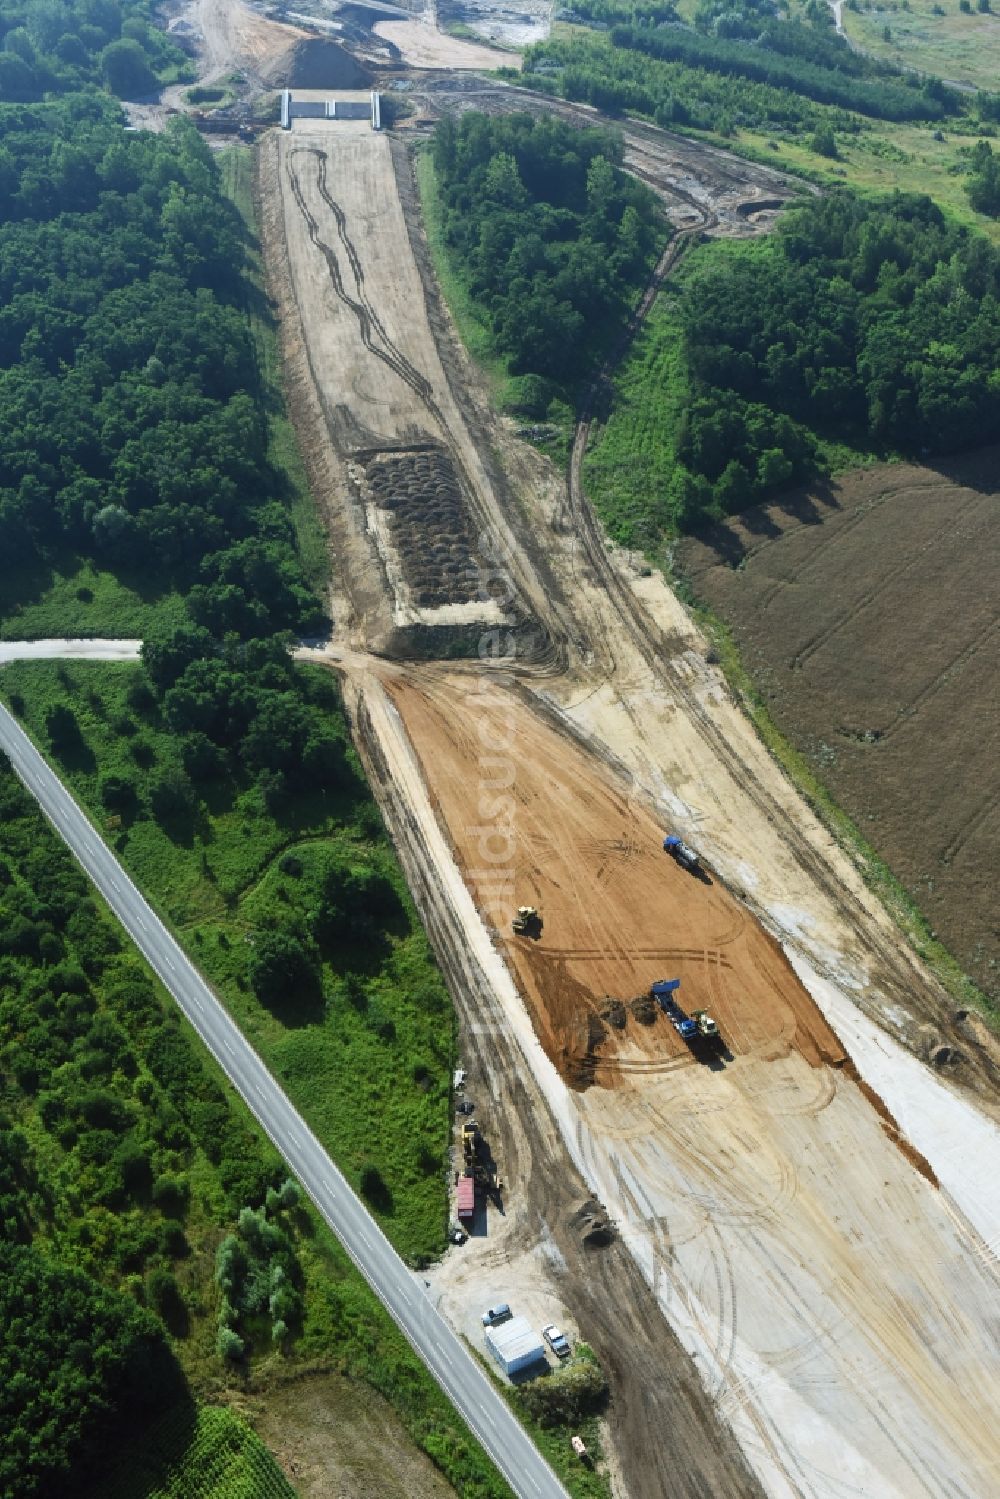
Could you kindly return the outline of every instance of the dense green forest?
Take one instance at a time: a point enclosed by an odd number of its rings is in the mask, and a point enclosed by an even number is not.
[[[976,445],[1000,423],[1000,254],[983,236],[949,222],[929,198],[901,195],[873,201],[842,191],[807,200],[786,214],[772,237],[751,244],[708,245],[692,254],[636,356],[647,376],[637,387],[624,376],[623,398],[588,464],[596,495],[619,539],[650,546],[670,531],[696,529],[762,500],[789,482],[812,476],[823,468],[831,445],[843,444],[861,453],[940,454]],[[641,430],[646,453],[662,455],[646,493],[629,501],[615,475]]]
[[[976,211],[993,218],[1000,218],[1000,157],[995,154],[988,140],[980,140],[972,150],[969,161],[967,191],[970,203]]]
[[[490,323],[495,346],[521,381],[522,409],[532,415],[543,416],[551,401],[573,390],[598,363],[610,339],[622,328],[636,296],[668,234],[652,193],[620,171],[622,142],[608,131],[574,129],[558,119],[517,115],[490,118],[471,112],[442,120],[434,136],[433,157],[439,193],[444,205],[444,240],[461,276]]]
[[[131,1438],[133,1425],[146,1424],[163,1409],[184,1400],[184,1379],[168,1348],[161,1323],[129,1298],[110,1292],[80,1271],[49,1260],[30,1246],[0,1240],[0,1312],[4,1329],[0,1350],[0,1494],[21,1499],[38,1499],[82,1492],[109,1449]]]
[[[610,33],[613,46],[640,52],[664,62],[678,62],[728,77],[737,77],[796,93],[814,101],[889,120],[939,119],[958,105],[958,97],[937,80],[918,81],[902,75],[892,82],[883,66],[880,78],[867,76],[876,70],[848,50],[842,42],[819,35],[798,23],[771,22],[757,28],[753,46],[746,46],[746,38],[701,34],[676,25],[653,28],[631,25],[615,26]]]
[[[227,642],[217,654],[190,660],[201,634],[192,628],[146,642],[146,666],[21,662],[5,667],[0,688],[108,836],[131,875],[185,940],[194,957],[338,1163],[369,1200],[399,1252],[416,1265],[437,1256],[446,1227],[443,1167],[449,1134],[454,1025],[451,1005],[353,750],[333,679],[323,668],[291,668],[280,642]]]
[[[701,0],[692,25],[682,24],[671,5],[644,0],[581,0],[561,17],[585,26],[558,27],[550,38],[526,49],[522,79],[528,86],[615,113],[629,111],[648,116],[662,126],[689,127],[729,136],[741,128],[789,136],[822,129],[855,136],[864,127],[864,119],[934,122],[968,109],[988,128],[1000,111],[1000,95],[981,92],[970,100],[936,79],[919,76],[853,50],[833,32],[829,7],[815,2],[788,15],[766,0]]]
[[[0,190],[0,407],[0,599],[4,611],[38,593],[51,569],[90,559],[153,591],[191,590],[194,615],[217,634],[320,629],[323,615],[301,581],[279,477],[268,469],[261,391],[242,306],[243,224],[220,193],[216,164],[191,123],[178,118],[164,134],[123,134],[115,108],[96,96],[75,96],[59,104],[8,108],[2,119],[7,168]]]
[[[101,84],[120,97],[132,99],[153,93],[163,83],[192,79],[194,72],[184,54],[153,22],[154,5],[148,0],[47,0],[0,0],[0,102],[30,102],[48,95],[76,92],[91,84]]]
[[[5,833],[0,872],[0,1238],[3,1333],[0,1337],[0,1493],[7,1499],[62,1499],[69,1467],[80,1494],[93,1459],[96,1499],[108,1464],[126,1434],[134,1439],[171,1404],[196,1438],[198,1425],[174,1353],[197,1390],[217,1384],[223,1360],[239,1372],[270,1352],[368,1379],[394,1401],[406,1425],[448,1473],[462,1473],[482,1499],[506,1492],[402,1338],[286,1176],[283,1165],[96,896],[5,762],[0,763],[0,807]],[[252,1443],[253,1472],[265,1472],[265,1456]]]
[[[187,1403],[185,1380],[165,1341],[165,1327],[182,1339],[207,1312],[191,1273],[191,1257],[205,1254],[246,1203],[256,1203],[281,1182],[281,1163],[207,1069],[177,1016],[91,894],[87,881],[4,761],[0,769],[0,808],[4,829],[0,882],[0,1221],[0,1492],[6,1495],[65,1494],[71,1469],[76,1493],[84,1491],[89,1468],[169,1405]]]

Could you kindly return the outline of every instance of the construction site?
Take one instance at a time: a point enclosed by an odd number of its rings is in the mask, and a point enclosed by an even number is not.
[[[445,110],[547,108],[584,121],[594,112],[475,77],[454,62],[409,77],[410,118],[401,129],[374,129],[371,108],[301,115],[258,141],[256,192],[270,292],[280,324],[287,398],[333,557],[332,640],[299,653],[338,672],[358,745],[458,1009],[460,1053],[477,1119],[456,1119],[452,1213],[471,1236],[427,1276],[443,1312],[471,1337],[488,1298],[516,1298],[540,1321],[554,1316],[593,1346],[611,1382],[605,1446],[611,1491],[634,1498],[774,1495],[776,1499],[983,1499],[995,1492],[1000,1451],[996,1430],[1000,1139],[995,1044],[985,1033],[956,1081],[935,1076],[917,1057],[928,1026],[946,1043],[957,1036],[954,1008],[836,842],[769,755],[727,687],[694,620],[657,573],[606,540],[580,485],[590,419],[581,418],[567,475],[519,437],[463,350],[433,274],[414,177],[413,150]],[[625,165],[656,191],[677,234],[763,235],[801,184],[711,147],[625,122]],[[403,43],[403,20],[379,24]]]

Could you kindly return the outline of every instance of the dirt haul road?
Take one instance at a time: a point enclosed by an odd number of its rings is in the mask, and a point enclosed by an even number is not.
[[[584,501],[496,418],[447,326],[413,219],[404,161],[384,141],[326,131],[270,143],[260,164],[266,246],[283,327],[295,414],[338,560],[337,643],[358,736],[464,1019],[464,1044],[475,1059],[526,1225],[550,1251],[553,1287],[614,1371],[612,1429],[628,1494],[753,1492],[727,1426],[767,1491],[780,1495],[979,1496],[991,1492],[999,1453],[989,1414],[997,1366],[987,1330],[999,1311],[994,1269],[982,1242],[996,1235],[996,1128],[924,1070],[868,1018],[877,1016],[902,1038],[930,1013],[942,1024],[943,999],[851,867],[776,770],[705,658],[705,644],[664,584],[603,544]],[[468,564],[493,559],[461,610],[490,651],[514,652],[511,672],[449,668],[372,662],[369,647],[404,642],[443,654],[455,644],[453,603],[420,604],[413,566],[456,579],[436,510],[445,491]],[[680,976],[687,1005],[715,1010],[733,1058],[718,1070],[696,1064],[663,1020],[603,1020],[607,997],[628,1002],[653,978]],[[603,1251],[588,1261],[566,1226],[583,1181],[607,1203],[647,1287],[621,1273],[617,1297]],[[710,861],[711,886],[683,877],[658,851],[664,823],[693,836]],[[547,920],[537,946],[507,942],[510,908],[523,900],[540,905]],[[715,1410],[691,1403],[691,1355]],[[725,184],[716,216],[746,224]],[[675,1399],[697,1415],[679,1431]],[[336,189],[323,196],[318,151]],[[669,174],[669,141],[656,170]]]

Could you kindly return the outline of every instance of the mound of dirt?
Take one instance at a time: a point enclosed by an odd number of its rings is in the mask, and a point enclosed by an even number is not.
[[[371,75],[347,52],[335,42],[327,38],[307,38],[296,42],[270,64],[262,73],[265,83],[277,88],[322,89],[330,88],[357,89],[370,87]]]
[[[629,1007],[636,1020],[645,1025],[649,1025],[655,1022],[657,1014],[657,1007],[655,1002],[647,992],[630,1000]]]
[[[627,1012],[624,1004],[619,1000],[608,997],[600,1009],[600,1018],[616,1029],[621,1031],[625,1028],[627,1020]]]
[[[577,1017],[576,1023],[568,1029],[569,1039],[564,1051],[564,1074],[571,1087],[583,1090],[590,1086],[595,1079],[599,1050],[606,1038],[607,1032],[601,1018],[591,1010],[585,1018]]]
[[[590,1247],[602,1247],[611,1243],[615,1235],[614,1225],[609,1219],[602,1205],[593,1197],[582,1202],[574,1211],[569,1219],[570,1225],[580,1236],[583,1243]]]

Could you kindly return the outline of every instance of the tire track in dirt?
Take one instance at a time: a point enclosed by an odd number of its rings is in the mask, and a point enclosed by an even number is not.
[[[334,216],[340,238],[353,273],[358,296],[367,313],[371,325],[378,333],[399,364],[400,369],[406,371],[407,383],[422,399],[443,426],[443,417],[433,402],[433,386],[406,358],[391,339],[377,311],[365,293],[365,276],[362,263],[348,231],[346,213],[330,194],[327,187],[328,154],[317,149],[313,153],[319,158],[317,184],[319,194]]]
[[[553,1243],[566,1268],[558,1286],[570,1315],[583,1327],[610,1380],[613,1393],[607,1419],[631,1499],[760,1499],[764,1495],[729,1427],[708,1403],[692,1361],[662,1316],[639,1267],[620,1240],[602,1249],[587,1249],[571,1223],[572,1213],[591,1192],[569,1157],[556,1121],[521,1053],[488,976],[482,972],[459,919],[430,873],[434,866],[423,829],[412,809],[398,768],[387,761],[365,697],[349,679],[348,707],[361,757],[392,834],[413,896],[442,966],[462,1024],[463,1064],[468,1068],[470,1092],[499,1100],[492,1121],[508,1176],[525,1186],[511,1210],[521,1214],[518,1231],[532,1245],[543,1235]],[[577,1121],[578,1159],[588,1160],[590,1133]],[[669,1433],[669,1439],[650,1441],[650,1433]]]
[[[803,643],[790,659],[789,666],[797,670],[841,630],[852,623],[878,600],[889,584],[921,565],[929,553],[937,550],[937,546],[928,543],[921,551],[909,557],[896,567],[881,573],[875,585],[863,594],[845,611]],[[959,519],[978,502],[973,502],[963,507],[959,514]]]
[[[709,1263],[708,1270],[716,1287],[717,1317],[709,1318],[683,1283],[671,1278],[672,1290],[682,1303],[687,1316],[715,1361],[717,1377],[711,1397],[722,1414],[730,1419],[728,1395],[747,1386],[737,1374],[734,1365],[738,1343],[737,1284],[733,1264],[709,1209],[705,1206],[699,1236]],[[618,1187],[636,1218],[643,1223],[650,1237],[654,1268],[654,1285],[660,1288],[664,1267],[672,1261],[672,1246],[661,1217],[639,1183],[631,1175],[628,1181],[618,1161],[613,1164]],[[765,1450],[797,1499],[806,1499],[807,1491],[800,1486],[799,1479],[806,1481],[796,1455],[760,1407],[749,1390],[740,1405],[745,1419],[749,1420]]]
[[[995,792],[990,791],[977,803],[967,817],[959,823],[952,838],[941,849],[941,857],[946,862],[952,862],[964,845],[970,833],[982,825],[990,818],[997,806],[998,798]]]
[[[992,619],[962,651],[946,664],[936,676],[908,702],[902,714],[898,714],[895,720],[880,731],[880,739],[885,740],[891,739],[898,730],[916,715],[918,709],[945,687],[953,674],[979,653],[982,649],[1000,630],[1000,622]]]
[[[294,199],[306,224],[309,237],[326,262],[335,294],[354,316],[365,348],[395,373],[413,392],[425,406],[440,430],[446,431],[446,424],[442,413],[434,399],[431,383],[415,369],[390,340],[365,299],[357,301],[347,291],[336,252],[322,237],[318,223],[308,207],[297,172],[289,159],[287,173]],[[360,270],[360,265],[353,244],[348,251],[349,238],[346,231],[346,220],[341,211],[337,217],[338,231],[347,251],[349,262]],[[318,175],[325,172],[326,153],[316,148],[299,147],[289,156],[301,155],[316,158],[319,164]],[[372,335],[375,325],[386,347],[380,347]],[[324,200],[333,207],[333,200],[319,187]]]
[[[907,1494],[923,1494],[929,1499],[946,1499],[953,1491],[951,1476],[939,1470],[930,1482],[925,1452],[920,1461],[915,1461],[910,1450],[893,1432],[893,1415],[880,1388],[863,1378],[860,1367],[855,1368],[855,1381],[862,1387],[866,1410],[885,1440],[911,1475],[913,1486]],[[776,1292],[799,1319],[809,1338],[821,1338],[814,1311],[792,1279],[768,1251],[768,1247],[756,1231],[748,1227],[747,1238],[756,1248],[762,1263],[769,1263],[771,1273],[778,1285]],[[898,1346],[894,1333],[909,1334],[909,1320],[902,1304],[887,1310],[881,1305],[875,1307],[870,1298],[858,1293],[853,1299],[860,1306],[865,1306],[868,1317],[863,1323],[873,1345]],[[918,1370],[909,1365],[907,1375],[910,1388],[917,1387],[932,1409],[939,1399],[941,1391]],[[858,1494],[866,1493],[865,1489],[855,1489]],[[962,1490],[964,1499],[968,1499],[967,1491]]]

